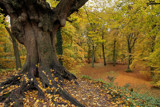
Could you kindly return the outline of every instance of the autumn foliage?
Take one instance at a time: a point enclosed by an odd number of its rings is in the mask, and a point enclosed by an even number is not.
[[[37,89],[31,92],[27,90],[24,94],[25,97],[20,99],[28,106],[34,105],[35,106],[40,105],[59,106],[73,106],[77,105],[94,106],[143,106],[159,106],[157,99],[147,97],[146,99],[141,99],[139,94],[133,92],[125,87],[123,88],[112,84],[115,80],[115,75],[118,76],[117,72],[108,72],[104,75],[110,80],[101,81],[101,80],[94,81],[89,76],[83,76],[83,79],[79,79],[77,80],[80,84],[80,88],[77,88],[76,75],[80,75],[81,68],[88,63],[93,69],[97,69],[95,63],[102,64],[107,68],[107,64],[112,65],[115,69],[119,65],[125,65],[123,72],[131,73],[141,75],[148,81],[150,81],[151,87],[159,89],[160,87],[160,11],[159,0],[107,0],[93,0],[84,5],[87,0],[73,0],[70,2],[67,0],[35,0],[32,2],[29,0],[25,0],[18,3],[17,0],[13,0],[17,3],[11,2],[1,2],[5,0],[0,0],[0,73],[10,77],[11,70],[15,72],[16,76],[4,82],[4,77],[0,88],[0,92],[4,90],[2,95],[0,95],[0,101],[2,101],[10,95],[14,95],[15,90],[18,91],[24,88],[30,89]],[[17,65],[14,50],[13,38],[11,37],[9,32],[7,32],[7,27],[14,36],[16,40],[18,48],[20,63],[25,66],[21,68],[20,67],[15,71]],[[61,41],[56,35],[59,28],[60,29]],[[8,99],[9,104],[13,106],[16,101],[11,101]],[[61,54],[57,53],[59,45],[61,45]],[[83,94],[89,92],[85,88],[89,88],[91,92],[86,96]],[[29,9],[19,9],[24,7],[25,3],[28,3],[27,8]],[[23,11],[17,11],[17,15],[13,15],[17,9]],[[70,83],[63,79],[65,79],[72,80]],[[38,99],[38,97],[45,97],[45,99]],[[73,93],[77,95],[74,98],[72,95]],[[94,94],[94,98],[91,99],[92,94]],[[12,93],[7,90],[12,89]],[[82,94],[80,90],[85,91]],[[93,74],[98,76],[98,73]],[[72,99],[69,101],[65,99]],[[107,100],[106,104],[103,103]],[[25,73],[29,71],[31,73]],[[26,84],[29,84],[29,88]],[[96,89],[98,94],[96,95]],[[94,103],[88,103],[94,101]],[[8,8],[10,6],[13,8]],[[26,11],[30,13],[29,15]],[[63,88],[63,83],[65,84]]]

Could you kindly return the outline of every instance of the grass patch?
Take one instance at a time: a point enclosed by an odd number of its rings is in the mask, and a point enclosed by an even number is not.
[[[102,79],[96,79],[93,81],[102,83],[106,84],[107,82]]]
[[[82,75],[81,78],[83,79],[87,79],[92,80],[92,78],[90,76],[86,75]]]

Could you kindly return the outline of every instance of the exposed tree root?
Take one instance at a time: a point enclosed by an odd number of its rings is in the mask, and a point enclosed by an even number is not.
[[[4,82],[1,83],[0,86],[1,87],[5,85],[13,85],[18,83],[16,82],[18,82],[20,77],[21,77],[19,74],[18,76],[14,76],[8,79]],[[3,89],[1,88],[0,88],[1,91]]]
[[[32,71],[25,73],[20,73],[19,75],[11,77],[11,78],[0,84],[1,88],[0,89],[1,94],[3,92],[2,96],[0,96],[0,102],[4,101],[5,107],[11,106],[16,107],[23,107],[23,101],[25,97],[25,92],[29,90],[37,90],[38,92],[38,98],[41,99],[45,99],[45,93],[50,93],[53,97],[52,96],[52,101],[56,103],[54,104],[60,104],[60,103],[54,101],[54,95],[60,95],[63,99],[68,100],[73,104],[79,107],[84,107],[84,106],[71,96],[63,87],[63,82],[64,74],[69,74],[64,76],[69,80],[76,79],[76,77],[72,74],[68,73],[68,71],[64,69],[62,70],[61,68],[62,74],[57,71],[61,69],[51,70],[50,68],[49,71],[45,71],[41,70],[38,71],[40,77],[36,78],[34,72],[35,72],[32,68]],[[11,90],[11,91],[6,89],[9,87],[11,86],[15,86],[15,89]],[[61,104],[67,104],[65,102]]]
[[[55,66],[54,69],[55,67],[54,72],[55,70],[56,74],[61,75],[62,78],[69,80],[73,80],[77,79],[76,76],[70,73],[69,72],[65,67],[61,66]],[[60,71],[60,72],[59,73],[59,71]]]

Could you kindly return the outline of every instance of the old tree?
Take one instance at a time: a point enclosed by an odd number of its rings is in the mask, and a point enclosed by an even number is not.
[[[52,94],[57,92],[62,98],[69,100],[73,104],[77,106],[84,106],[80,103],[69,94],[67,92],[63,87],[63,79],[74,80],[77,78],[74,75],[68,72],[64,67],[60,65],[57,59],[56,53],[55,40],[55,36],[58,28],[65,26],[66,20],[73,12],[78,11],[79,8],[85,4],[89,0],[60,0],[57,6],[53,8],[50,7],[49,3],[44,0],[0,0],[0,4],[1,12],[5,16],[9,15],[11,22],[11,29],[14,36],[18,41],[26,47],[27,52],[27,56],[26,61],[20,73],[8,79],[4,82],[0,84],[0,92],[8,87],[12,85],[19,85],[17,88],[10,92],[4,94],[0,96],[0,100],[5,102],[5,106],[12,104],[17,107],[23,106],[23,102],[24,94],[27,90],[34,89],[38,90],[38,97],[43,99],[45,97],[39,83],[36,78],[39,78],[43,88],[49,88],[51,91],[45,91]]]

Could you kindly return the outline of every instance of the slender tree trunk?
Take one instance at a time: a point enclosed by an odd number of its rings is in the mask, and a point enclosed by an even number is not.
[[[88,63],[90,64],[91,63],[90,61],[91,51],[91,47],[89,43],[88,45]]]
[[[95,55],[95,47],[93,43],[92,48],[92,66],[94,69],[94,65]]]
[[[94,63],[96,63],[96,47],[94,45]]]
[[[57,36],[56,34],[57,40],[57,54],[60,55],[59,61],[62,66],[63,64],[63,62],[61,56],[62,58],[63,52],[63,41],[61,32],[61,28],[59,28],[57,32]]]
[[[6,54],[7,50],[7,45],[6,44],[2,45],[4,46],[4,51]],[[6,58],[6,55],[3,57]]]
[[[114,43],[113,52],[113,66],[116,66],[116,39],[114,39]]]
[[[102,44],[102,52],[103,56],[104,66],[106,66],[106,61],[105,54],[105,50],[104,41]],[[102,40],[104,40],[104,32],[103,30],[102,33]],[[104,30],[104,26],[103,29]]]
[[[103,56],[104,66],[106,66],[106,62],[105,53],[105,47],[103,42],[102,45],[102,50]]]
[[[154,51],[155,46],[155,42],[156,36],[152,36],[151,39],[151,53],[155,52]],[[154,76],[154,72],[153,72],[155,68],[151,66],[150,65],[151,74],[151,78],[155,77]]]
[[[129,44],[128,49],[128,54],[129,52],[128,59],[128,67],[127,72],[131,72],[131,70],[130,66],[132,63],[132,54],[131,56],[132,52],[132,49]]]
[[[14,55],[16,60],[16,69],[19,70],[17,69],[21,68],[21,63],[19,51],[18,46],[18,44],[16,40],[12,34],[9,28],[7,26],[6,28],[7,32],[8,32],[10,37],[11,37],[12,42],[14,51]]]
[[[132,55],[128,55],[128,70],[132,70],[130,68],[130,66],[132,62],[131,63],[132,57]],[[130,52],[129,54],[131,54]]]

